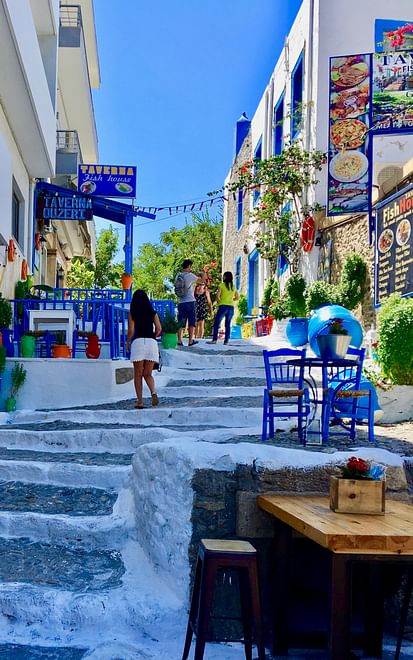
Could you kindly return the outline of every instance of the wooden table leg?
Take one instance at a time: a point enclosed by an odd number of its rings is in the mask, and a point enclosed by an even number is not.
[[[292,529],[286,524],[276,519],[274,526],[275,530],[274,546],[275,544],[274,565],[274,580],[272,592],[273,596],[273,610],[274,614],[273,623],[273,629],[272,652],[275,656],[279,655],[283,656],[288,654],[288,626],[289,566],[289,561],[291,550],[291,545]]]
[[[329,657],[332,660],[348,660],[350,656],[351,611],[351,558],[347,555],[332,553],[331,562],[330,608],[329,635]]]

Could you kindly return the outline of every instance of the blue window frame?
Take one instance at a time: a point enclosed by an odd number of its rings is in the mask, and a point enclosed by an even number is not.
[[[235,265],[235,287],[238,292],[240,290],[241,278],[241,256],[240,256],[236,258]]]
[[[276,105],[274,109],[274,116],[273,139],[273,154],[276,155],[281,154],[283,149],[284,117],[284,105],[285,93],[283,92]]]
[[[254,161],[261,160],[262,160],[262,136],[261,136],[254,151]],[[253,200],[253,205],[255,206],[260,196],[260,190],[255,189],[254,191]],[[256,165],[254,165],[254,173],[255,173],[257,169]]]
[[[303,96],[304,74],[304,53],[302,52],[299,57],[297,62],[293,70],[291,78],[291,136],[293,140],[300,131],[302,126],[302,110]]]
[[[237,212],[237,229],[238,231],[241,227],[243,222],[243,207],[244,191],[245,190],[241,189],[238,191]]]

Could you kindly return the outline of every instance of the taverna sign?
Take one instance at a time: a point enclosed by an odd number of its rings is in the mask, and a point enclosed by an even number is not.
[[[120,197],[132,198],[136,197],[136,186],[137,170],[136,166],[115,165],[85,164],[78,165],[78,191],[89,195],[111,197],[111,198]]]
[[[92,220],[93,216],[93,200],[83,195],[79,195],[69,190],[63,194],[54,193],[56,194],[45,193],[37,195],[36,204],[36,218],[40,220],[48,220],[52,219],[59,220]]]

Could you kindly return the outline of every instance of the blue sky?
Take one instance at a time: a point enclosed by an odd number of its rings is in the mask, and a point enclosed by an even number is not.
[[[244,111],[251,118],[271,74],[289,29],[301,4],[301,0],[208,0],[204,2],[189,0],[122,1],[98,0],[94,4],[102,83],[94,98],[101,163],[136,165],[138,169],[138,195],[136,203],[140,206],[173,206],[204,199],[209,191],[220,188],[231,165],[234,153],[234,131],[236,121]],[[172,226],[181,227],[185,222],[185,215],[173,216],[160,212],[155,222],[136,218],[134,230],[134,248],[145,241],[157,242],[160,234]],[[97,221],[97,229],[107,225],[102,221]]]

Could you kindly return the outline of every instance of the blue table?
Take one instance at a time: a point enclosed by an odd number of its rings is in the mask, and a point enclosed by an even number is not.
[[[321,444],[328,444],[329,430],[329,420],[325,418],[324,412],[328,396],[328,387],[333,377],[337,377],[337,372],[340,370],[352,369],[359,366],[359,361],[355,359],[345,358],[325,360],[319,357],[308,357],[304,358],[296,358],[287,360],[287,364],[303,367],[308,370],[307,375],[304,380],[309,387],[311,400],[314,405],[312,413],[312,418],[307,421],[306,435],[316,435],[320,436],[320,431],[309,430],[309,426],[314,419],[319,405],[321,405]],[[322,392],[321,399],[318,395],[318,390],[315,379],[311,373],[312,369],[321,369],[322,378],[321,391]]]

